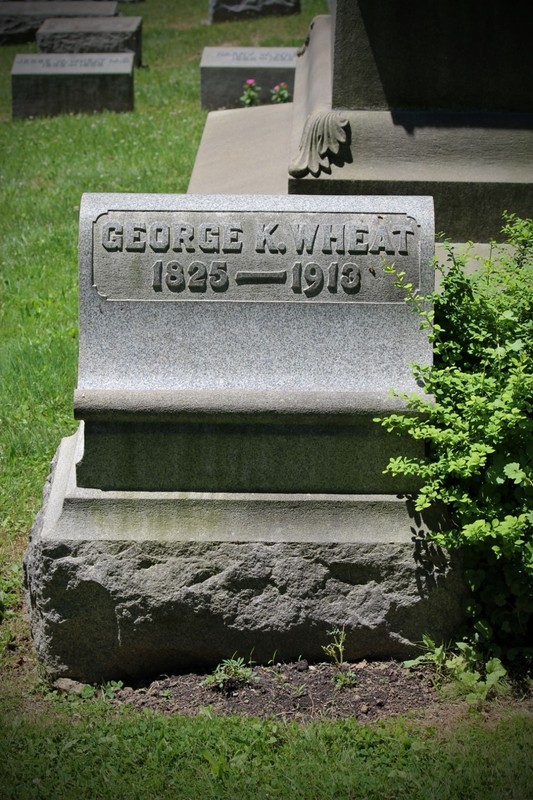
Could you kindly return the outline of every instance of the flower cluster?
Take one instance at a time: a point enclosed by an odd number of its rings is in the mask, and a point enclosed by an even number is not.
[[[289,101],[290,97],[287,84],[285,82],[281,82],[272,88],[271,93],[271,103],[285,103]]]
[[[252,77],[245,81],[243,93],[240,100],[244,107],[250,107],[260,105],[260,98],[261,88]]]
[[[261,88],[256,82],[254,78],[248,78],[245,82],[243,88],[243,93],[240,100],[244,107],[250,107],[259,105],[261,101]],[[270,92],[271,98],[271,103],[285,103],[290,100],[290,96],[287,84],[285,82],[281,82],[272,88]]]

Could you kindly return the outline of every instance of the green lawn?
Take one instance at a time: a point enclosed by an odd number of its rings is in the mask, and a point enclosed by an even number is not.
[[[206,26],[207,0],[149,0],[141,5],[122,5],[122,13],[144,17],[144,60],[148,67],[135,71],[135,112],[12,121],[10,117],[10,68],[16,52],[34,52],[34,45],[0,48],[0,206],[2,210],[0,288],[0,611],[6,614],[0,625],[0,798],[13,798],[251,798],[401,798],[525,799],[533,796],[533,773],[529,748],[533,733],[532,716],[516,713],[489,727],[478,714],[452,730],[429,729],[402,722],[362,727],[353,722],[285,726],[281,722],[211,718],[208,712],[194,720],[115,711],[107,705],[60,702],[43,695],[30,650],[20,602],[20,563],[30,525],[39,507],[49,463],[62,437],[73,431],[72,394],[76,381],[77,311],[77,230],[79,201],[83,192],[185,192],[206,116],[199,107],[199,62],[204,45],[254,45],[289,46],[301,44],[313,15],[326,12],[326,0],[303,0],[300,16]]]

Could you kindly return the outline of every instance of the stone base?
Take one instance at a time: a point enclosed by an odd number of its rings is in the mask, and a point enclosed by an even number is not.
[[[152,492],[107,492],[76,487],[75,466],[83,445],[81,431],[63,440],[57,453],[25,559],[25,579],[35,645],[49,679],[68,677],[87,682],[134,678],[199,666],[210,666],[235,653],[262,663],[272,659],[321,659],[331,628],[345,626],[347,634],[346,658],[405,657],[413,653],[425,632],[438,641],[452,639],[460,622],[463,590],[459,567],[447,555],[424,543],[424,531],[439,524],[437,517],[422,520],[410,510],[410,502],[393,496]]]
[[[505,210],[511,210],[521,216],[529,216],[533,197],[531,155],[533,148],[533,114],[509,114],[429,112],[352,111],[343,110],[335,112],[343,122],[347,141],[327,164],[312,174],[306,167],[316,161],[316,153],[304,146],[305,136],[298,154],[293,150],[288,185],[289,194],[318,195],[433,195],[435,208],[435,229],[454,241],[478,241],[501,240],[502,215]]]

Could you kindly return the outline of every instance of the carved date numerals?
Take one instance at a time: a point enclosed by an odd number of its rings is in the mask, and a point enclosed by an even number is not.
[[[326,287],[329,292],[336,293],[341,288],[346,294],[355,294],[359,292],[361,287],[361,275],[359,267],[352,263],[346,263],[339,269],[338,262],[332,262],[326,270],[314,262],[310,262],[304,265],[300,262],[295,262],[292,269],[292,290],[296,293],[303,293],[308,297],[316,297]]]
[[[197,293],[206,292],[208,287],[217,292],[225,292],[229,285],[229,278],[227,272],[227,264],[223,261],[212,261],[209,266],[200,261],[194,261],[187,268],[176,261],[169,261],[164,268],[162,260],[157,260],[153,266],[153,273],[152,288],[157,292],[162,292],[164,285],[172,292],[178,293],[187,290]]]

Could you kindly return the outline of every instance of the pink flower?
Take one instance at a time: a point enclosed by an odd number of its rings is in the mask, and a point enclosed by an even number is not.
[[[280,87],[280,85],[276,85],[275,87],[274,85],[273,91],[279,91]]]
[[[247,79],[246,82],[247,85],[251,86],[255,84],[255,79],[251,78],[249,79]]]

